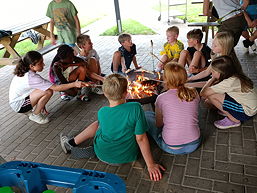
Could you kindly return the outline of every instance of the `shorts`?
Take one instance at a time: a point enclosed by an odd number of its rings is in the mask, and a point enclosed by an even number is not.
[[[33,109],[33,108],[31,104],[30,98],[28,95],[25,99],[25,100],[22,106],[18,112],[19,113],[25,113]]]
[[[240,104],[231,97],[226,93],[225,94],[225,98],[223,102],[223,110],[227,111],[228,112],[235,118],[238,120],[242,121],[249,120],[251,117],[245,114],[244,110],[241,104]]]
[[[75,47],[71,45],[75,45],[76,39],[76,32],[75,30],[67,29],[69,28],[65,29],[57,30],[58,40],[59,43],[64,43],[72,47]]]

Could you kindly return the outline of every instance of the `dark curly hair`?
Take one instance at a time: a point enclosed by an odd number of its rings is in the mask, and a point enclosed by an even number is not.
[[[69,46],[64,44],[65,45],[60,46],[57,51],[57,53],[53,60],[51,64],[52,67],[54,63],[62,59],[65,59],[71,55],[74,55],[74,51],[72,47]]]
[[[30,51],[26,53],[24,57],[19,60],[14,71],[14,74],[20,77],[23,77],[25,73],[29,71],[30,69],[30,65],[36,65],[36,63],[37,63],[42,59],[42,55],[39,52],[35,51]]]

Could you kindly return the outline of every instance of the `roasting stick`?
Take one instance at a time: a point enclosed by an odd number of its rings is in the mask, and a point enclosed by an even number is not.
[[[154,57],[163,64],[165,63],[163,62],[154,54],[152,53],[154,52],[150,52],[150,56],[151,55]]]
[[[154,41],[150,40],[151,46],[151,53],[153,53],[153,42]],[[154,58],[152,54],[152,70],[154,70]]]

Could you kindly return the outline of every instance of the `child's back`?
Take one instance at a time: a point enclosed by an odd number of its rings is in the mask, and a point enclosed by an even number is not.
[[[131,162],[137,159],[138,151],[138,146],[136,140],[136,135],[140,135],[146,132],[147,128],[147,124],[145,119],[144,112],[140,104],[139,103],[129,102],[113,107],[104,107],[99,110],[98,115],[99,124],[99,128],[96,134],[94,142],[94,149],[98,158],[102,160],[109,163],[126,163]]]

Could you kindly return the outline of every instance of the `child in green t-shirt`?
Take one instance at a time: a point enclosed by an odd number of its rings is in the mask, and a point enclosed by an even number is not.
[[[76,146],[84,141],[94,137],[94,150],[97,156],[100,160],[109,164],[121,164],[136,161],[139,150],[140,149],[147,166],[151,180],[157,181],[162,178],[161,170],[166,170],[160,165],[155,163],[152,156],[148,139],[146,134],[147,128],[147,124],[143,109],[139,103],[133,102],[126,103],[127,87],[128,83],[126,78],[118,74],[112,74],[105,79],[103,85],[103,91],[109,102],[109,106],[103,107],[98,111],[98,121],[95,121],[74,138],[70,139],[66,136],[61,135],[61,146],[65,153],[69,152],[73,153],[73,151],[81,153]],[[92,156],[92,147],[84,148],[85,157],[89,157]]]

